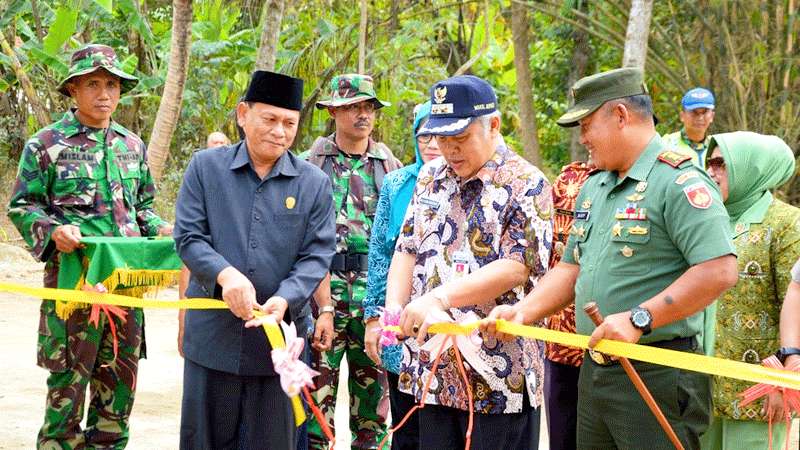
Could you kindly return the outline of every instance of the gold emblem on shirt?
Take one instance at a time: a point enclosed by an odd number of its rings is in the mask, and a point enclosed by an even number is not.
[[[631,202],[638,202],[645,198],[644,197],[644,196],[637,192],[638,193],[635,193],[626,197],[627,200]]]
[[[621,249],[621,251],[622,255],[627,258],[633,256],[633,249],[632,249],[626,245]]]
[[[292,209],[294,208],[296,204],[296,200],[294,197],[290,196],[285,199],[285,204],[286,208],[291,210]]]
[[[639,193],[643,193],[646,189],[648,185],[649,184],[645,181],[642,181],[638,183],[635,188],[635,191]]]
[[[632,235],[647,235],[648,233],[648,228],[647,228],[637,225],[638,226],[630,227],[628,229],[628,233]]]
[[[612,228],[612,235],[614,236],[619,237],[621,236],[621,232],[623,228],[620,222],[617,222]]]
[[[585,209],[590,209],[592,204],[592,203],[591,199],[587,199],[582,202],[582,208]]]

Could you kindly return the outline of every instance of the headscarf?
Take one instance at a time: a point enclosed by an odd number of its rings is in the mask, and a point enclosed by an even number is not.
[[[748,224],[762,222],[767,210],[772,203],[773,197],[770,191],[787,182],[795,172],[795,161],[793,153],[789,146],[779,137],[743,131],[712,135],[706,159],[707,161],[716,146],[720,148],[727,170],[729,192],[725,205],[730,217],[731,230],[733,231],[737,223]]]
[[[397,174],[389,174],[402,179],[400,186],[391,202],[391,214],[389,218],[389,226],[387,232],[387,240],[392,240],[396,239],[400,232],[404,219],[407,208],[411,200],[418,175],[423,163],[418,143],[415,135],[423,121],[429,117],[431,109],[431,102],[429,101],[415,107],[415,115],[412,130],[412,136],[414,144],[416,162],[394,172]]]

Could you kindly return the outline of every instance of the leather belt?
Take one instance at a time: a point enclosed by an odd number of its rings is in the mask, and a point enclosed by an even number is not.
[[[643,345],[680,351],[693,351],[697,349],[697,342],[694,336],[690,337],[677,338],[670,340],[660,341],[643,344]],[[612,366],[620,363],[618,360],[614,359],[610,356],[594,350],[588,349],[590,359],[596,364],[602,366]]]
[[[368,255],[363,253],[336,253],[333,258],[330,269],[332,271],[344,272],[353,271],[359,271],[357,272],[367,271],[368,265]]]

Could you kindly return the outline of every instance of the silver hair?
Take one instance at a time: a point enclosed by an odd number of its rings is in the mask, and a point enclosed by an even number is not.
[[[496,117],[501,119],[501,113],[497,110],[491,113],[477,117],[477,119],[484,129],[484,130],[489,131],[492,118]]]

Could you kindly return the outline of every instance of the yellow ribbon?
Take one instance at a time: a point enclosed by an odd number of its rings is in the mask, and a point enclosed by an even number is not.
[[[770,368],[759,365],[696,354],[610,340],[601,340],[593,349],[606,354],[687,370],[757,383],[762,383],[794,389],[800,389],[800,373]],[[589,336],[569,333],[497,320],[497,330],[506,334],[545,341],[578,348],[588,349]],[[460,334],[470,334],[478,327],[477,323],[462,325],[451,323],[438,323],[430,326],[429,333]],[[400,328],[396,326],[389,326],[384,329],[399,332]]]
[[[609,340],[601,340],[594,349],[607,354],[681,369],[757,383],[762,383],[794,389],[800,389],[800,373],[770,368],[759,365],[642,345]],[[36,288],[7,283],[0,283],[0,291],[12,292],[39,298],[74,302],[95,303],[132,307],[180,309],[227,309],[227,305],[220,300],[199,298],[187,299],[177,301],[135,298],[122,295],[47,288]],[[588,336],[511,323],[500,319],[497,324],[497,329],[503,333],[585,349],[588,347]],[[429,328],[429,333],[437,333],[466,335],[472,333],[477,327],[476,323],[465,325],[450,323],[436,323]],[[268,339],[273,348],[283,348],[285,344],[279,329],[276,324],[264,324]],[[298,409],[305,418],[297,396],[292,399],[296,418]],[[400,332],[399,327],[391,326],[385,329]]]
[[[48,300],[54,300],[90,304],[103,304],[127,307],[173,309],[228,309],[227,305],[222,301],[215,299],[201,298],[183,299],[175,301],[171,300],[145,299],[116,294],[49,288],[38,288],[9,283],[0,283],[0,291],[10,292]],[[278,325],[273,322],[264,322],[263,326],[269,342],[273,349],[280,349],[285,347],[285,341]],[[306,417],[299,395],[291,396],[292,407],[294,412],[296,426],[300,426],[305,421]],[[261,311],[255,311],[256,315],[261,315]]]

